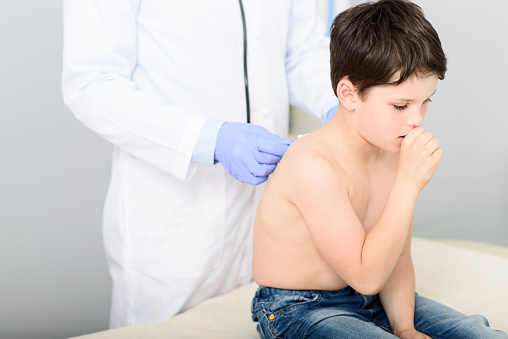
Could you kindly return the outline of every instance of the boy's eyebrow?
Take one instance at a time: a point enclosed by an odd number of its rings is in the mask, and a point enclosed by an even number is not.
[[[401,98],[390,98],[393,100],[398,100],[402,101],[411,102],[416,101],[415,99]],[[429,96],[429,98],[433,96],[436,93],[437,89]]]

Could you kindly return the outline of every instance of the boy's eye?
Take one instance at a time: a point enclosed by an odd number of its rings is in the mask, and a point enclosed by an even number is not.
[[[397,110],[403,110],[407,108],[408,106],[408,104],[404,105],[401,106],[399,105],[394,105],[394,108]]]
[[[396,110],[403,110],[407,108],[408,106],[408,104],[404,104],[406,105],[393,105]],[[430,98],[424,101],[422,105],[423,105],[432,101]]]

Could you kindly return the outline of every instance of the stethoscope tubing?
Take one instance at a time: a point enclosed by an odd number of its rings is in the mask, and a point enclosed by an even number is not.
[[[248,76],[247,63],[247,40],[246,23],[244,9],[242,0],[239,0],[239,2],[241,13],[243,28],[243,53],[244,75],[244,82],[246,101],[246,107],[247,123],[250,123],[250,109],[249,86]]]

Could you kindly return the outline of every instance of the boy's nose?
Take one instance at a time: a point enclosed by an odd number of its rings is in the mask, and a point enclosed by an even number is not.
[[[427,110],[423,109],[421,110],[415,110],[412,112],[411,113],[407,123],[410,126],[420,126],[423,121],[424,118]]]

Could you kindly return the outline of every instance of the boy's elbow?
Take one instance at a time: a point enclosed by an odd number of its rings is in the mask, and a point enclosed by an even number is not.
[[[379,293],[383,287],[385,282],[378,279],[366,278],[368,279],[363,279],[354,283],[349,285],[354,289],[354,290],[361,294],[366,295],[375,295]]]
[[[382,287],[373,285],[371,286],[366,285],[364,286],[360,286],[357,288],[353,288],[359,293],[365,295],[375,295],[379,293],[381,291]]]

